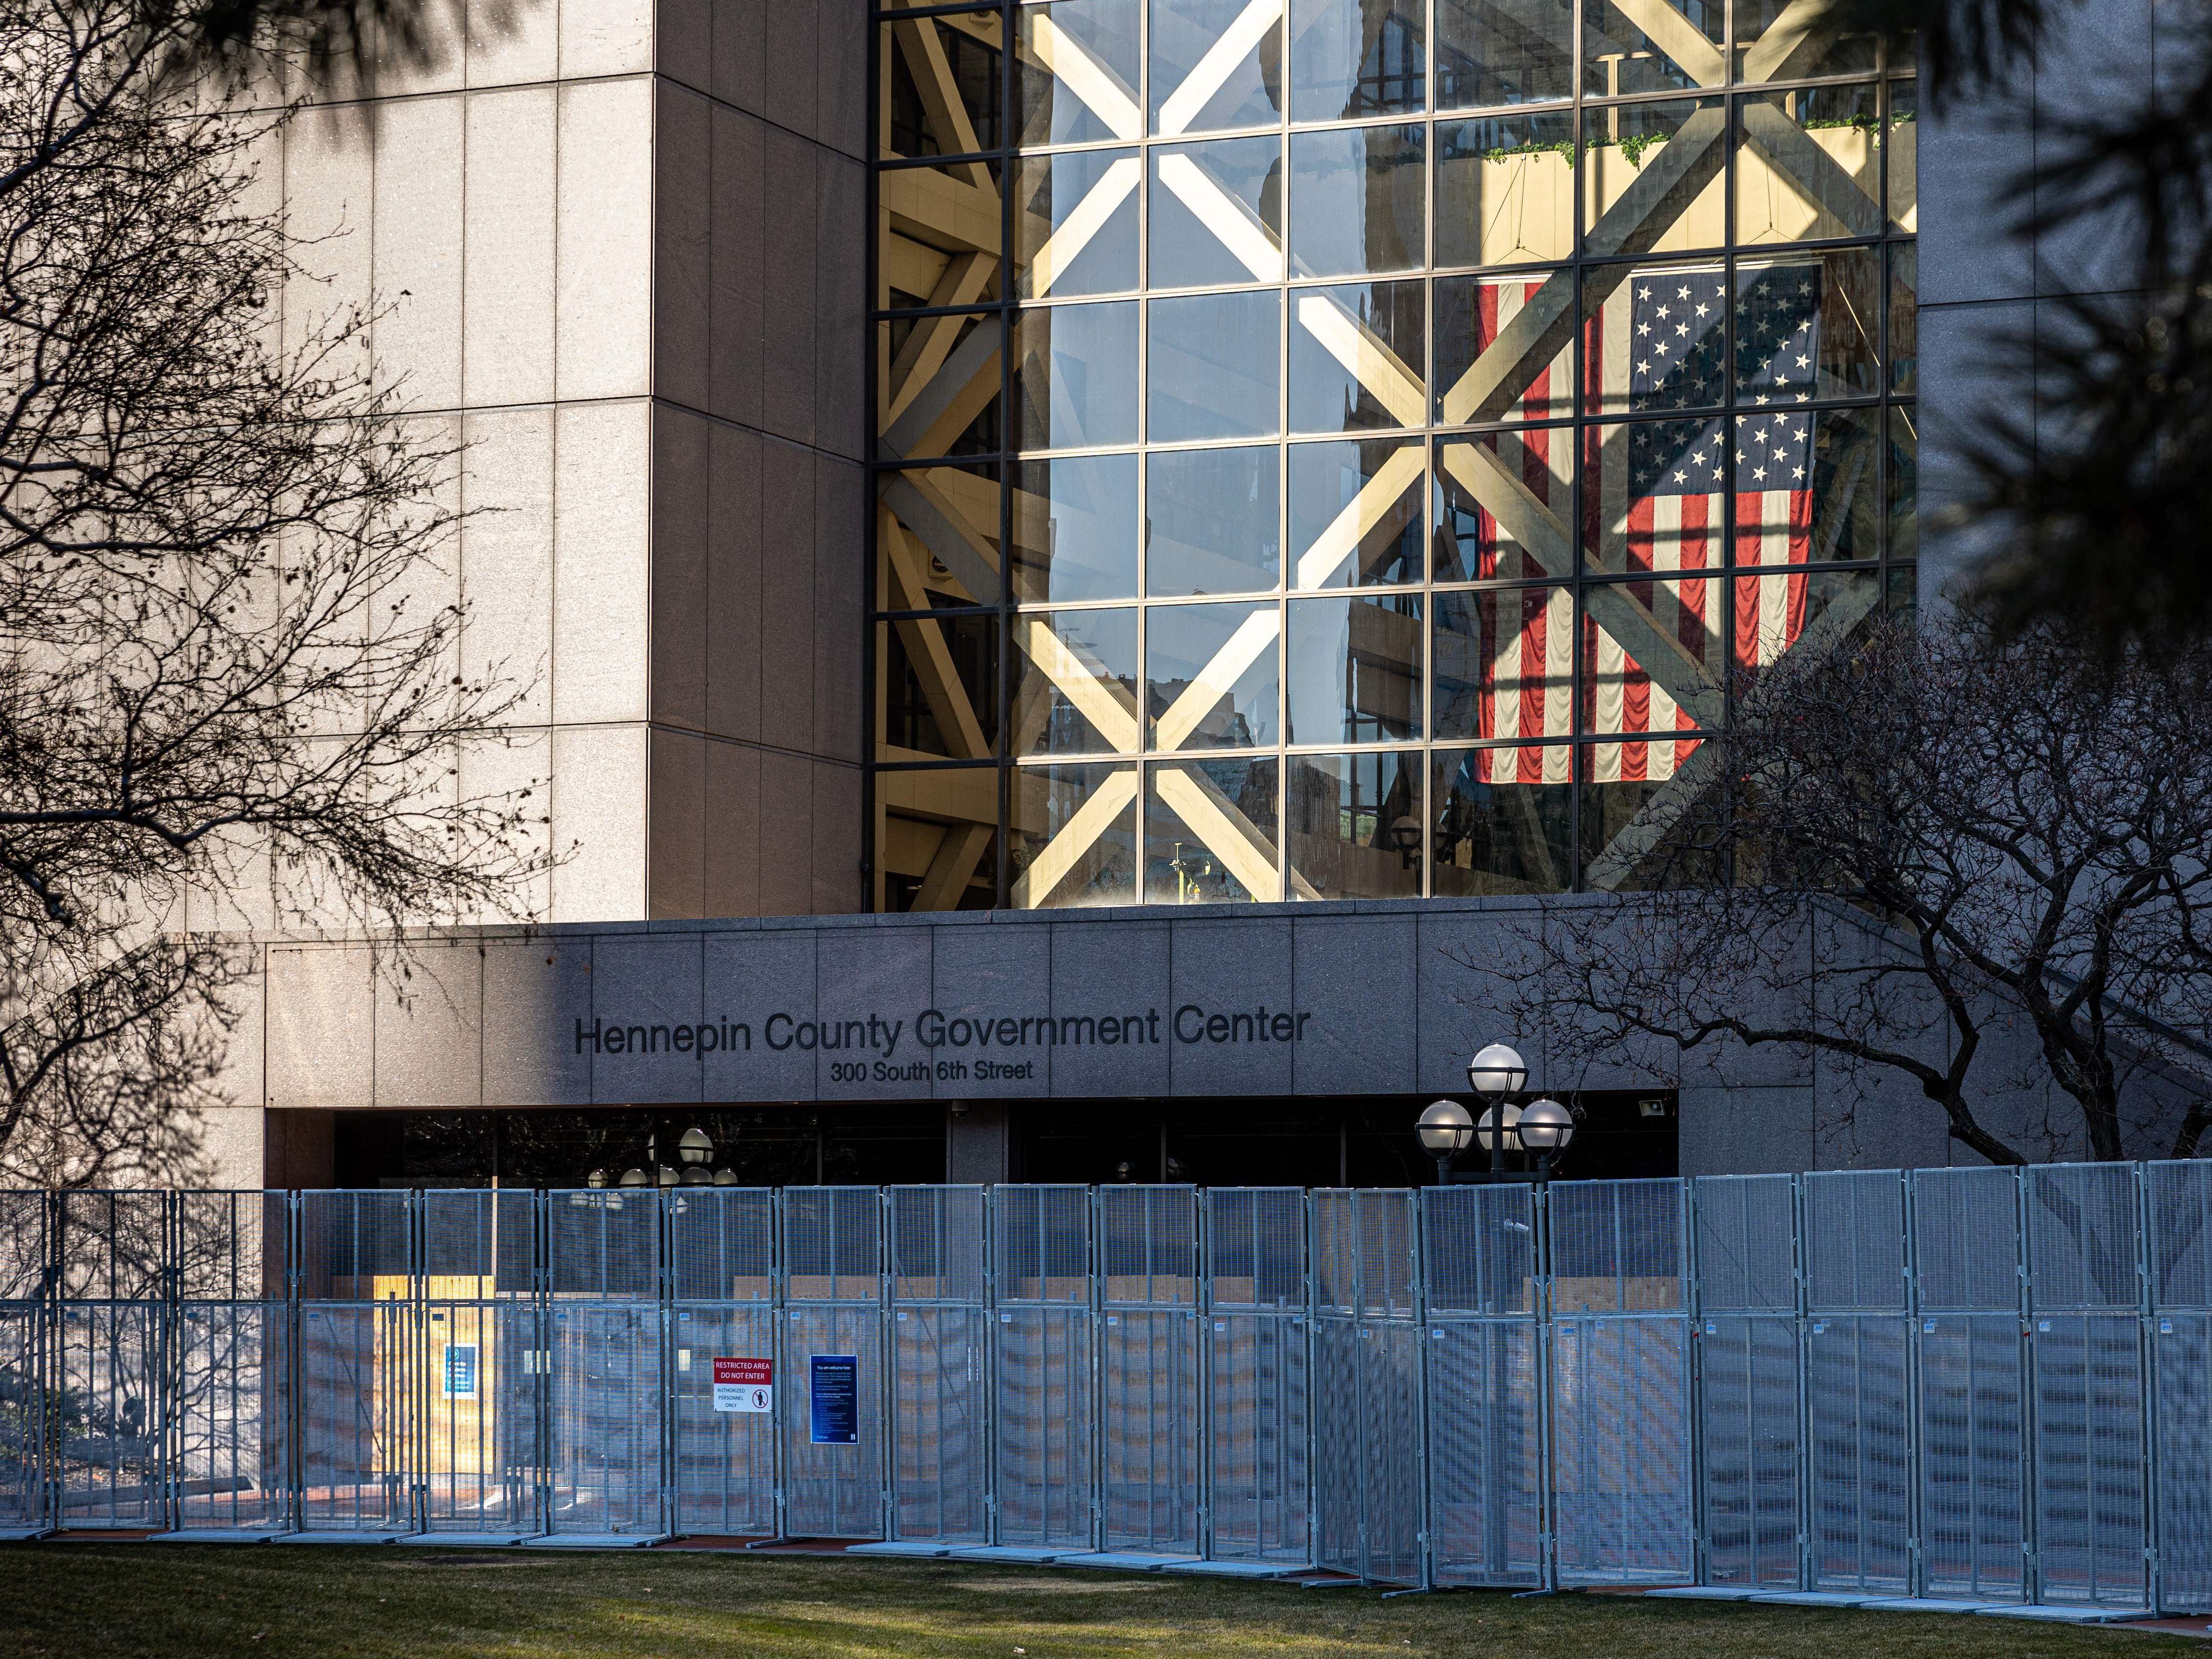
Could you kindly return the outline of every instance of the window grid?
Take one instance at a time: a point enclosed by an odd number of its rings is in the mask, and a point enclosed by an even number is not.
[[[1291,107],[1297,90],[1270,94],[1278,106],[1275,119],[1265,125],[1160,131],[1149,16],[1140,19],[1135,110],[1143,113],[1142,131],[1021,147],[1022,88],[1016,83],[1014,54],[1001,52],[994,125],[1004,145],[1000,149],[880,162],[873,178],[879,226],[890,226],[875,251],[875,316],[879,329],[895,322],[919,328],[933,319],[975,318],[999,333],[996,416],[985,437],[995,436],[996,448],[931,456],[881,441],[874,463],[879,500],[882,478],[926,475],[953,465],[995,465],[998,470],[998,582],[991,592],[930,592],[926,607],[912,602],[920,596],[910,591],[884,592],[881,539],[904,535],[896,510],[878,507],[878,556],[872,560],[872,601],[876,606],[877,763],[871,777],[872,860],[878,908],[1038,902],[1021,889],[1024,851],[1011,843],[1011,799],[1040,775],[1063,768],[1102,768],[1129,773],[1135,805],[1152,811],[1155,775],[1197,765],[1227,769],[1244,762],[1271,762],[1277,769],[1273,827],[1268,829],[1277,890],[1257,896],[1331,896],[1297,875],[1288,824],[1285,763],[1300,757],[1401,755],[1417,776],[1410,796],[1419,820],[1419,854],[1410,862],[1418,866],[1418,892],[1467,890],[1463,871],[1451,874],[1439,866],[1446,842],[1462,840],[1440,820],[1436,760],[1487,749],[1493,756],[1513,753],[1518,776],[1564,788],[1567,871],[1531,884],[1525,871],[1477,872],[1473,890],[1528,890],[1558,885],[1611,884],[1613,878],[1600,869],[1609,854],[1591,840],[1618,812],[1592,793],[1627,779],[1618,768],[1623,743],[1682,748],[1672,728],[1623,726],[1613,684],[1622,678],[1621,647],[1607,620],[1626,617],[1650,631],[1653,609],[1636,595],[1667,589],[1669,607],[1680,608],[1683,595],[1696,588],[1708,648],[1717,650],[1722,672],[1691,714],[1690,732],[1714,729],[1729,717],[1735,651],[1750,641],[1754,662],[1791,647],[1809,623],[1778,623],[1767,637],[1777,586],[1790,585],[1801,614],[1817,591],[1826,602],[1872,612],[1903,599],[1909,603],[1911,574],[1909,457],[1893,441],[1892,428],[1911,431],[1908,397],[1893,394],[1912,354],[1909,337],[1891,340],[1892,322],[1901,319],[1910,332],[1909,292],[1902,313],[1893,264],[1910,265],[1911,225],[1890,198],[1896,163],[1889,157],[1905,124],[1911,120],[1910,79],[1892,79],[1881,64],[1686,94],[1669,87],[1595,98],[1586,89],[1586,62],[1571,64],[1571,96],[1532,103],[1442,110],[1431,86],[1421,109],[1307,121]],[[1823,389],[1809,406],[1814,422],[1856,416],[1872,422],[1863,454],[1851,458],[1853,497],[1843,522],[1855,535],[1849,558],[1823,557],[1816,547],[1796,552],[1797,515],[1803,508],[1790,508],[1792,552],[1784,562],[1754,562],[1743,558],[1745,537],[1759,528],[1740,522],[1740,480],[1704,499],[1714,518],[1703,535],[1711,560],[1679,575],[1594,568],[1587,527],[1606,484],[1588,477],[1588,441],[1593,431],[1662,432],[1669,416],[1650,411],[1594,410],[1585,358],[1601,313],[1585,290],[1590,274],[1607,270],[1700,269],[1716,279],[1723,392],[1673,417],[1728,432],[1758,409],[1739,381],[1738,311],[1743,304],[1745,273],[1778,260],[1822,262],[1814,314],[1825,316],[1827,262],[1856,255],[1871,259],[1871,292],[1862,292],[1858,309],[1871,311],[1872,383]],[[1437,296],[1446,281],[1501,277],[1538,286],[1556,274],[1571,283],[1568,407],[1549,422],[1465,416],[1452,421],[1442,398]],[[1287,165],[1295,160],[1294,137],[1418,127],[1422,137],[1420,256],[1406,268],[1362,275],[1302,273],[1294,263],[1299,231],[1298,186]],[[1523,123],[1564,118],[1572,125],[1567,155],[1570,245],[1534,262],[1440,261],[1437,239],[1443,217],[1439,171],[1445,165],[1442,134],[1480,121]],[[1393,423],[1334,431],[1300,431],[1291,414],[1291,345],[1300,295],[1418,283],[1422,332],[1419,363],[1407,364],[1420,378],[1421,422],[1389,410]],[[1851,204],[1859,210],[1871,207],[1872,223],[1847,228],[1842,235],[1801,234],[1784,241],[1739,244],[1737,218],[1753,150],[1750,104],[1810,108],[1816,95],[1870,92],[1875,102],[1871,119],[1856,126],[1865,136],[1865,172],[1871,179],[1871,203]],[[1202,299],[1205,295],[1275,295],[1273,430],[1155,440],[1153,319],[1158,302]],[[1437,501],[1444,488],[1446,445],[1499,445],[1532,434],[1566,444],[1565,498],[1567,569],[1472,577],[1442,568]],[[1353,577],[1300,585],[1293,543],[1291,476],[1302,452],[1317,458],[1323,446],[1364,443],[1419,451],[1413,484],[1424,568],[1378,582],[1358,580],[1357,546],[1352,550]],[[1285,660],[1300,605],[1382,599],[1419,611],[1413,653],[1419,664],[1413,688],[1416,728],[1361,734],[1358,708],[1344,741],[1308,740],[1291,727],[1292,664]],[[1154,592],[1153,457],[1273,454],[1273,580],[1267,585],[1196,592]],[[1560,595],[1568,620],[1565,688],[1544,684],[1541,693],[1558,702],[1564,692],[1565,721],[1473,737],[1443,723],[1438,603],[1504,605],[1532,595]],[[1726,112],[1722,131],[1705,143],[1718,150],[1697,195],[1718,184],[1721,239],[1680,248],[1664,247],[1666,228],[1642,258],[1621,258],[1631,250],[1593,235],[1596,161],[1600,150],[1622,148],[1614,141],[1623,115],[1648,114],[1655,105],[1718,106]],[[1276,209],[1266,233],[1273,240],[1273,275],[1253,274],[1254,260],[1218,281],[1182,285],[1153,283],[1159,161],[1217,142],[1273,137]],[[1017,516],[1026,510],[1016,501],[1025,465],[1133,459],[1139,524],[1128,580],[1114,594],[1024,597],[1016,592]],[[1156,624],[1199,617],[1206,605],[1252,612],[1273,610],[1272,659],[1275,663],[1270,707],[1254,706],[1271,723],[1271,736],[1247,748],[1159,747],[1160,710],[1147,689],[1158,655]],[[1022,163],[1037,157],[1133,159],[1135,176],[1123,206],[1133,216],[1134,262],[1128,285],[1023,300],[1004,255],[1018,251],[1017,221],[1031,200]],[[1136,313],[1131,376],[1133,431],[1091,443],[1024,443],[1020,366],[1008,347],[1021,320],[1121,307]],[[963,164],[990,177],[1021,181],[1017,190],[1002,190],[995,290],[979,289],[956,303],[894,306],[891,277],[896,220],[882,210],[899,194],[901,173],[917,169],[955,174]],[[1091,728],[1091,736],[1109,746],[1082,752],[1038,752],[1036,743],[1021,744],[1013,692],[1024,671],[1025,641],[1060,617],[1111,619],[1123,612],[1139,623],[1125,665],[1115,674],[1138,706],[1110,736]],[[988,698],[996,738],[988,752],[928,755],[895,742],[884,719],[885,642],[903,624],[910,634],[945,630],[957,617],[996,632],[988,664],[971,678],[975,698]],[[920,855],[906,848],[902,871],[885,867],[902,788],[911,789],[914,779],[958,771],[963,764],[998,773],[998,817],[989,826],[944,823],[941,810],[911,842],[934,834],[936,851],[917,878],[914,865]],[[893,36],[919,22],[957,15],[964,23],[978,16],[973,7],[882,12],[876,75],[884,73],[884,58],[903,49]],[[956,893],[939,880],[956,835],[990,840],[973,873]],[[1085,9],[1065,0],[1054,7],[1010,7],[994,13],[1001,40],[1025,13],[1067,19]],[[1146,902],[1147,823],[1136,829],[1136,892],[1105,890],[1112,902]],[[1427,9],[1424,75],[1431,84],[1439,72],[1437,16],[1451,0],[1432,0]],[[1631,659],[1627,676],[1648,701],[1657,679]],[[1732,14],[1718,46],[1723,65],[1737,63]],[[1777,182],[1803,183],[1763,161],[1771,199]],[[873,367],[882,390],[897,377],[885,374],[889,354],[880,351]],[[1583,39],[1583,0],[1571,12],[1573,38]],[[1355,875],[1341,896],[1367,896]],[[1290,47],[1283,49],[1282,86],[1288,87]],[[1271,26],[1279,32],[1289,27],[1287,6]],[[1494,788],[1500,784],[1495,759],[1485,776]],[[1810,199],[1815,215],[1831,205],[1819,195]],[[1043,902],[1066,902],[1067,894],[1046,895]],[[1798,137],[1819,128],[1790,125]],[[1492,690],[1495,704],[1511,693]],[[1599,0],[1588,0],[1589,10],[1600,10]]]

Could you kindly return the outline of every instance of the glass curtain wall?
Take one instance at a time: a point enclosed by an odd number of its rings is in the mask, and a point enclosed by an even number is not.
[[[1632,887],[1706,780],[1698,757],[1744,685],[1791,651],[1828,650],[1913,590],[1915,143],[1912,64],[1828,23],[1821,0],[1043,0],[1021,5],[883,10],[876,39],[873,853],[879,908],[1030,908],[1539,892]]]

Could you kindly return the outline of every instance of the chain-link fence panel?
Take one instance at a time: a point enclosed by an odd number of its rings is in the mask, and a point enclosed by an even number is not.
[[[796,1536],[881,1539],[886,1526],[882,1295],[884,1284],[883,1209],[878,1188],[791,1188],[784,1198],[785,1356],[792,1386],[783,1395],[785,1532]]]
[[[1692,1494],[1690,1334],[1686,1312],[1686,1188],[1674,1180],[1557,1183],[1547,1194],[1551,1282],[1551,1409],[1558,1577],[1568,1584],[1682,1582],[1696,1571]]]
[[[1458,1584],[1522,1584],[1543,1580],[1546,1491],[1541,1415],[1547,1392],[1539,1343],[1537,1205],[1534,1186],[1519,1183],[1431,1188],[1419,1196],[1428,1328],[1425,1343],[1430,1550],[1435,1582]]]
[[[539,1251],[542,1206],[530,1191],[428,1190],[420,1197],[422,1261],[420,1319],[422,1403],[421,1485],[425,1525],[436,1532],[529,1534],[541,1530],[538,1423],[546,1379]]]
[[[1753,1589],[1802,1588],[1801,1390],[1795,1177],[1785,1176],[1699,1177],[1692,1186],[1694,1226],[1701,1491],[1708,1583]]]
[[[1422,1390],[1424,1328],[1417,1322],[1418,1265],[1416,1195],[1409,1191],[1336,1189],[1314,1193],[1310,1208],[1316,1303],[1314,1382],[1316,1544],[1322,1564],[1364,1578],[1401,1583],[1422,1583],[1424,1419]]]
[[[1215,1189],[1203,1194],[1207,1301],[1206,1433],[1209,1554],[1215,1559],[1297,1563],[1311,1559],[1311,1457],[1305,1194],[1297,1188]]]
[[[2143,1606],[2148,1598],[2142,1307],[2144,1299],[2136,1168],[2117,1165],[2035,1166],[2022,1175],[2029,1267],[2038,1601],[2125,1607]]]
[[[997,1543],[1018,1547],[1079,1550],[1096,1547],[1096,1385],[1089,1188],[1073,1186],[999,1186],[992,1191],[996,1302],[993,1404],[998,1498]]]
[[[2156,1472],[2158,1605],[2172,1609],[2212,1607],[2212,1438],[2204,1430],[2212,1420],[2212,1162],[2153,1163],[2145,1172],[2155,1402],[2153,1463]]]
[[[1810,1504],[1810,1581],[1814,1589],[1905,1595],[1911,1589],[1912,1490],[1910,1449],[1909,1353],[1911,1346],[1905,1180],[1897,1171],[1835,1171],[1802,1176],[1808,1310],[1804,1350]]]
[[[290,1523],[289,1458],[292,1359],[289,1295],[291,1220],[289,1200],[282,1193],[186,1191],[174,1195],[175,1280],[179,1294],[173,1321],[171,1419],[175,1525],[194,1530],[271,1533]]]
[[[1097,1230],[1103,1311],[1099,1328],[1102,1419],[1102,1542],[1107,1550],[1194,1557],[1200,1553],[1200,1498],[1201,1482],[1199,1288],[1200,1246],[1195,1189],[1182,1186],[1116,1186],[1098,1190]]]
[[[989,1539],[988,1191],[977,1186],[893,1188],[887,1194],[892,1406],[892,1529],[896,1538],[980,1544]]]
[[[775,1391],[792,1385],[789,1376],[777,1376],[775,1194],[767,1188],[688,1188],[671,1196],[668,1218],[672,1321],[673,1524],[678,1532],[720,1536],[769,1536],[778,1531]],[[729,1370],[748,1382],[716,1392],[716,1361],[742,1361]],[[768,1389],[764,1410],[758,1389]]]
[[[2028,1515],[2026,1369],[2019,1178],[2010,1169],[1920,1170],[1911,1174],[1918,1399],[1916,1418],[1923,1556],[1920,1589],[1927,1595],[1954,1599],[2017,1601],[2028,1595]]]

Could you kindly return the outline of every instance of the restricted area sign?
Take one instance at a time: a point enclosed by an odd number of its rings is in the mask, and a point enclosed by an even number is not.
[[[766,1413],[773,1409],[773,1359],[717,1356],[712,1359],[714,1408],[716,1412]]]

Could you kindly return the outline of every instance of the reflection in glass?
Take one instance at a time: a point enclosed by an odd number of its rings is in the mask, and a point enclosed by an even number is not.
[[[1571,574],[1571,430],[1565,428],[1530,428],[1442,441],[1437,447],[1435,504],[1436,577],[1441,580],[1523,580]]]
[[[968,155],[995,149],[1000,145],[1000,64],[1003,29],[1000,13],[991,10],[902,20],[883,26],[878,55],[885,82],[881,108],[884,120],[884,154],[902,157]]]
[[[1154,133],[1162,137],[1275,124],[1282,115],[1280,0],[1151,0],[1151,94]]]
[[[1887,459],[1888,554],[1892,560],[1917,558],[1918,546],[1917,530],[1917,409],[1910,404],[1893,407],[1887,411],[1889,442]]]
[[[1726,593],[1719,579],[1668,579],[1591,585],[1583,594],[1587,620],[1580,638],[1581,727],[1585,733],[1645,736],[1692,731],[1721,724],[1723,714],[1723,691],[1729,667],[1723,657]],[[1694,743],[1669,740],[1649,744],[1655,776],[1666,776],[1694,750]]]
[[[1863,626],[1881,599],[1881,586],[1873,570],[1814,572],[1792,571],[1735,579],[1732,599],[1735,668],[1744,684],[1754,684],[1759,672],[1783,659],[1816,624],[1824,651],[1844,648]]]
[[[1574,330],[1571,275],[1558,272],[1503,277],[1446,277],[1435,283],[1437,416],[1445,423],[1555,418],[1572,413]]]
[[[1888,356],[1891,391],[1908,395],[1917,391],[1917,244],[1893,245],[1888,251],[1890,276],[1888,291]]]
[[[1296,122],[1331,121],[1421,110],[1424,106],[1425,9],[1423,0],[1291,0],[1291,119]]]
[[[1435,594],[1433,737],[1523,744],[1573,736],[1574,599],[1565,586],[1535,586]],[[1532,749],[1522,752],[1538,756],[1553,751]]]
[[[1737,99],[1735,240],[1740,243],[1759,244],[1875,234],[1880,229],[1881,161],[1875,88],[1869,83]]]
[[[1015,330],[1016,370],[1021,414],[1021,445],[1025,449],[1091,447],[1135,443],[1138,434],[1138,307],[1133,301],[1024,311],[1018,314]]]
[[[1292,445],[1288,451],[1288,506],[1295,587],[1313,588],[1373,584],[1418,583],[1424,578],[1423,450],[1419,441],[1369,441]]]
[[[1132,291],[1138,286],[1138,198],[1141,168],[1133,151],[1102,150],[1023,158],[1017,174],[1014,240],[1020,296],[1026,300]]]
[[[1426,252],[1426,129],[1418,125],[1341,129],[1291,136],[1291,264],[1298,276],[1330,276],[1412,270],[1422,264]]]
[[[1000,469],[992,465],[921,468],[878,473],[878,604],[885,610],[924,610],[943,606],[996,603],[1000,596]]]
[[[1292,600],[1288,610],[1287,739],[1293,744],[1365,743],[1418,738],[1423,735],[1421,596],[1415,592],[1392,592],[1352,597]]]
[[[1818,11],[1811,12],[1808,27],[1807,7],[1790,13],[1791,0],[1734,0],[1734,33],[1738,79],[1748,82],[1795,80],[1856,72],[1871,72],[1875,66],[1877,38],[1871,31],[1842,32],[1822,21]]]
[[[1135,752],[1139,737],[1136,715],[1137,619],[1134,609],[1108,609],[1018,613],[1012,622],[1017,670],[1012,701],[1013,751],[1021,756]]]
[[[1631,741],[1589,744],[1578,752],[1581,853],[1583,885],[1592,890],[1642,890],[1706,884],[1717,874],[1714,857],[1693,841],[1695,815],[1685,811],[1697,798],[1668,785],[1686,758],[1677,761],[1676,751],[1695,745],[1676,743],[1653,744]]]
[[[1169,904],[1278,901],[1282,896],[1276,841],[1279,816],[1278,760],[1270,758],[1181,763],[1146,768],[1146,902]]]
[[[1765,565],[1873,559],[1879,552],[1881,512],[1879,502],[1880,416],[1875,410],[1794,410],[1741,416],[1736,424],[1736,563]]]
[[[1020,148],[1032,149],[1066,144],[1133,140],[1139,136],[1137,88],[1140,77],[1139,0],[1057,0],[1057,3],[1022,7],[1016,73],[1021,124]]]
[[[1153,300],[1147,306],[1148,349],[1147,439],[1154,444],[1266,435],[1279,429],[1278,380],[1281,297],[1279,290],[1246,291]]]
[[[994,614],[971,614],[902,619],[878,625],[884,668],[884,714],[882,740],[885,747],[935,757],[981,760],[993,755],[999,731],[998,701],[999,619]]]
[[[878,273],[881,303],[886,310],[994,303],[1002,281],[999,192],[1003,162],[994,161],[882,166],[876,173],[878,202],[882,212]]]
[[[1725,561],[1728,471],[1723,420],[1715,417],[1584,428],[1586,476],[1596,480],[1595,501],[1585,503],[1584,556],[1593,572],[1608,574],[1717,569]]]
[[[883,908],[896,912],[992,908],[997,902],[1000,771],[994,767],[921,769],[878,769],[873,787],[881,819],[878,835],[878,862],[884,877]]]
[[[1574,128],[1571,111],[1539,114],[1516,113],[1437,125],[1436,261],[1437,266],[1510,264],[1565,259],[1571,254],[1574,234]]]
[[[1592,413],[1649,412],[1717,406],[1727,397],[1729,292],[1724,265],[1718,259],[1673,264],[1602,264],[1584,268],[1583,313],[1586,319],[1585,408]],[[1740,353],[1755,349],[1756,342],[1739,340]],[[1818,315],[1801,311],[1800,321]]]
[[[1914,82],[1904,81],[1889,82],[1890,113],[1886,132],[1888,222],[1893,231],[1911,234],[1917,233],[1917,96]]]
[[[1147,592],[1155,598],[1266,591],[1276,587],[1280,574],[1280,538],[1277,502],[1279,451],[1271,447],[1154,453],[1146,460]]]
[[[1421,810],[1421,757],[1418,750],[1291,756],[1286,817],[1286,840],[1291,869],[1299,878],[1295,896],[1334,899],[1418,896],[1420,890]]]
[[[1354,284],[1300,290],[1291,296],[1292,317],[1289,343],[1289,416],[1292,431],[1325,433],[1422,424],[1425,299],[1419,282]]]
[[[1736,397],[1744,403],[1796,403],[1807,398],[1873,396],[1881,390],[1879,363],[1881,254],[1875,248],[1740,262],[1736,273]]]
[[[1013,507],[1015,598],[1022,603],[1073,602],[1136,597],[1139,538],[1139,459],[1133,453],[1060,458],[1021,465]]]
[[[1569,749],[1522,746],[1504,749],[1443,750],[1435,753],[1431,799],[1431,891],[1439,896],[1565,891],[1572,884],[1572,789],[1569,782]]]
[[[1269,137],[1156,148],[1151,153],[1149,283],[1155,288],[1221,285],[1282,278],[1281,234],[1283,224],[1279,138]]]
[[[1585,0],[1584,94],[1597,97],[1717,86],[1724,80],[1723,53],[1726,9],[1720,0]]]
[[[1137,768],[1092,764],[1016,769],[1010,785],[1012,904],[1018,908],[1074,908],[1137,903]]]
[[[1279,616],[1275,604],[1148,606],[1146,616],[1148,696],[1152,748],[1162,750],[1239,748],[1273,745],[1278,739],[1277,712]]]
[[[1726,115],[1720,100],[1630,104],[1591,112],[1586,124],[1581,166],[1585,253],[1594,255],[1662,253],[1721,246],[1726,234]]]
[[[1436,107],[1440,111],[1484,107],[1565,98],[1572,95],[1573,7],[1565,0],[1436,0]]]
[[[974,316],[945,315],[918,319],[896,317],[878,325],[878,362],[888,366],[881,381],[885,403],[878,446],[879,458],[887,460],[996,453],[1002,447],[1000,349],[1005,324],[998,313]]]

